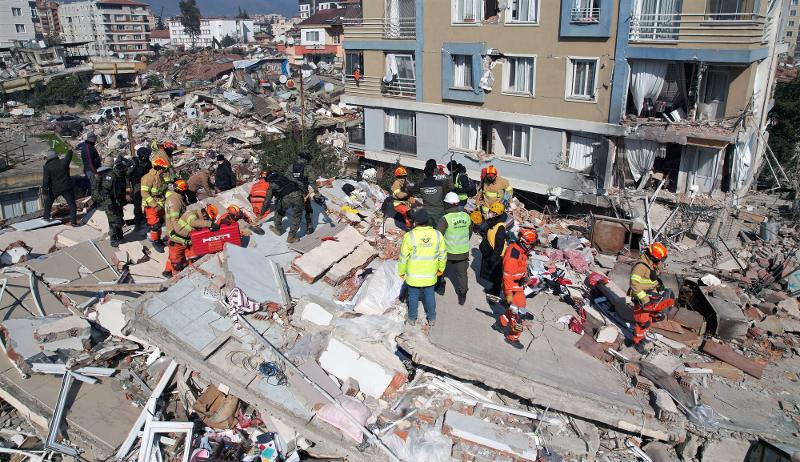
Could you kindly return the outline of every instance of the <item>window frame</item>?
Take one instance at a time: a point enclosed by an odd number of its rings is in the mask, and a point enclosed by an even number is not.
[[[450,54],[451,60],[450,60],[452,68],[452,80],[449,84],[451,89],[456,90],[474,90],[476,82],[473,81],[473,56],[468,54],[462,54],[454,53]],[[469,81],[469,85],[457,85],[456,81],[456,65],[457,67],[456,58],[463,58],[463,64],[465,67],[465,76]]]
[[[450,0],[451,12],[451,25],[458,26],[480,26],[483,20],[485,5],[483,0]],[[458,1],[468,2],[466,1],[476,2],[478,6],[475,20],[470,22],[458,19]]]
[[[492,152],[491,154],[504,161],[512,162],[522,164],[529,165],[533,165],[533,155],[534,137],[533,132],[534,126],[528,125],[503,122],[493,122],[491,127],[492,131]],[[527,151],[527,158],[518,157],[507,153],[503,154],[498,154],[496,151],[496,144],[494,138],[498,126],[504,126],[508,127],[512,134],[512,142],[511,140],[512,152],[514,144],[513,140],[514,128],[517,127],[527,128],[529,137]]]
[[[502,87],[501,94],[518,97],[535,98],[536,96],[536,80],[538,68],[538,54],[505,54],[505,58],[517,59],[533,59],[533,74],[531,80],[531,88],[530,92],[520,92],[509,88],[510,69],[511,65],[510,60],[506,59],[502,68]]]
[[[15,23],[15,30],[17,34],[26,33],[27,33],[26,29],[25,24]]]
[[[478,119],[469,117],[451,116],[447,118],[449,121],[448,128],[449,126],[448,135],[448,150],[453,152],[471,154],[478,153],[482,151],[480,144],[482,137],[482,119]],[[456,146],[454,142],[456,122],[457,120],[461,121],[468,120],[477,122],[478,126],[478,143],[479,145],[477,150],[473,150],[468,148],[464,148],[460,146]]]
[[[12,17],[22,17],[22,9],[17,7],[13,7],[11,8],[12,12]]]
[[[541,22],[540,20],[541,16],[541,6],[542,0],[518,0],[521,1],[525,1],[534,2],[535,19],[534,21],[521,21],[512,19],[513,3],[516,0],[508,0],[508,5],[504,17],[504,24],[510,26],[539,26]]]
[[[572,102],[578,102],[596,104],[598,103],[598,94],[599,66],[600,57],[574,56],[568,56],[566,62],[565,96],[565,100]],[[588,97],[573,95],[574,83],[574,70],[576,61],[592,61],[595,63],[594,72],[594,79],[592,91],[592,96]]]
[[[411,136],[416,137],[416,111],[411,111],[396,109],[384,109],[384,133],[390,133],[398,135],[407,136]],[[394,132],[390,132],[388,126],[388,119],[400,113],[405,113],[413,115],[413,120],[412,129],[413,133],[412,135],[408,135],[401,133]]]
[[[594,147],[596,149],[602,149],[602,144],[607,141],[603,135],[587,132],[564,130],[562,137],[562,155],[561,162],[558,168],[559,170],[571,172],[589,177],[593,176],[594,167],[595,167],[594,163],[596,152],[593,150],[592,157],[592,165],[586,170],[578,170],[569,166],[570,154],[571,156],[570,147],[571,136],[576,136],[584,138],[593,138],[599,145]]]

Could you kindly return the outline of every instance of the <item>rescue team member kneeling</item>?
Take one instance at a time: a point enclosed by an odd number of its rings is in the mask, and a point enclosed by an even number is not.
[[[220,227],[213,221],[217,218],[218,210],[214,205],[209,205],[199,210],[192,210],[184,213],[177,222],[169,237],[169,260],[173,268],[173,272],[178,272],[184,269],[187,265],[188,259],[192,256],[191,251],[191,242],[190,233],[193,231],[208,228],[212,231],[216,231]]]

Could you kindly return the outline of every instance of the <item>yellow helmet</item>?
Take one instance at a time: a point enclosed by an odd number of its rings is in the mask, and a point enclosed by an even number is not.
[[[499,202],[494,202],[496,203],[491,204],[489,208],[489,212],[491,212],[495,214],[496,215],[500,215],[504,213],[505,213],[505,207],[503,203]]]
[[[474,211],[470,213],[470,218],[473,224],[476,225],[480,225],[483,221],[483,217],[482,213],[478,210]]]

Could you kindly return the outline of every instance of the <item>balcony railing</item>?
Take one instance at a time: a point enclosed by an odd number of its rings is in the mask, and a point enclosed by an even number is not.
[[[345,29],[345,36],[349,39],[358,40],[383,39],[412,40],[416,38],[416,19],[412,17],[407,18],[360,18],[348,20],[344,23]]]
[[[376,77],[362,76],[357,83],[352,75],[347,75],[345,89],[347,94],[365,96],[383,96],[416,99],[416,82],[412,79],[396,79],[390,83],[385,83],[382,78]]]
[[[571,11],[571,22],[583,24],[584,23],[595,23],[599,22],[600,14],[600,8],[594,8],[588,7],[586,8],[573,8]]]
[[[416,154],[417,151],[416,146],[416,137],[407,135],[385,132],[384,135],[384,149],[411,154]]]
[[[639,14],[631,17],[631,25],[629,38],[631,42],[663,42],[696,44],[700,43],[715,44],[731,44],[750,45],[766,43],[769,39],[769,30],[770,20],[764,16],[753,14],[699,14],[665,13],[663,14]]]

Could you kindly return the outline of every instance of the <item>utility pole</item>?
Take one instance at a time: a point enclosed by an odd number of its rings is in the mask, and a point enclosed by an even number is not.
[[[301,65],[300,74],[300,94],[301,116],[301,143],[305,148],[305,103],[304,84],[303,71]]]
[[[127,96],[125,91],[122,91],[121,94],[125,112],[125,116],[128,138],[128,142],[131,159],[133,159],[135,155],[133,133],[131,122]]]

